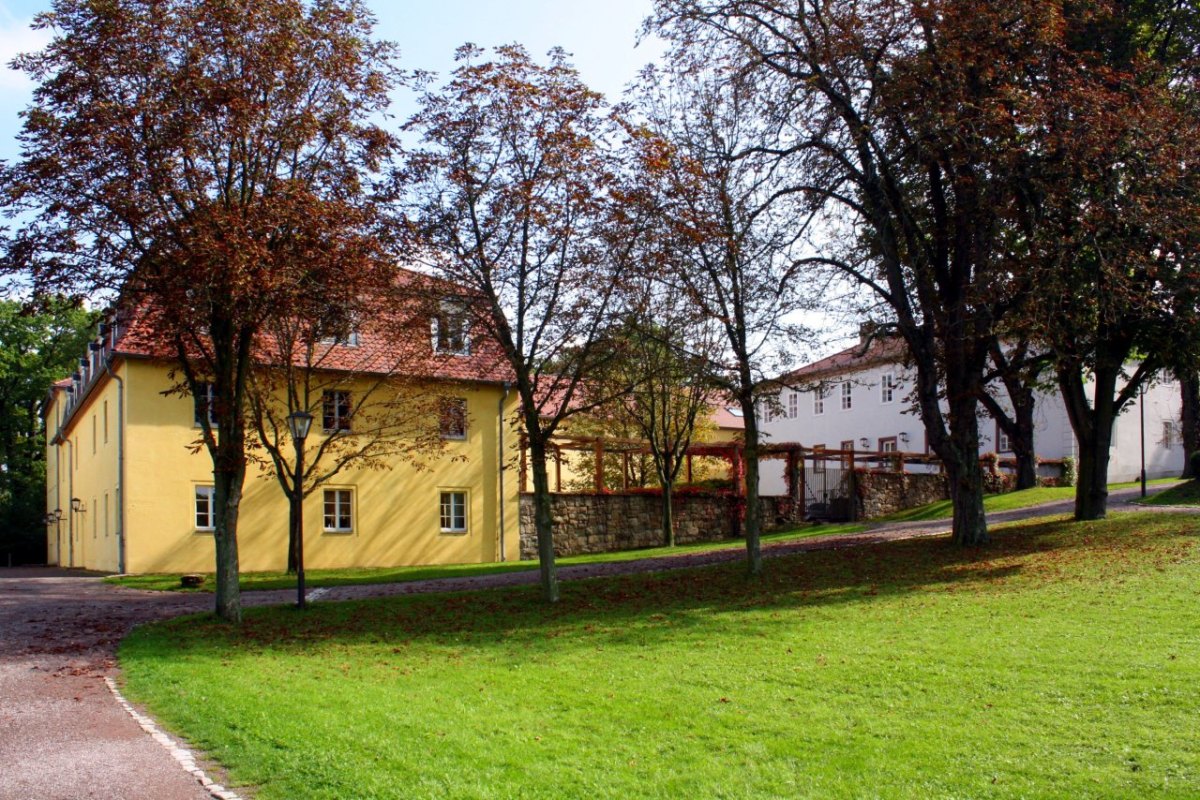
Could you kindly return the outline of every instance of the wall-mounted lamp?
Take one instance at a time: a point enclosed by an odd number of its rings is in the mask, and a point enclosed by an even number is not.
[[[905,432],[899,432],[899,438],[900,442],[906,444],[909,442],[909,435]]]
[[[860,444],[863,449],[868,449],[870,445],[870,441],[867,437],[860,438]]]
[[[71,498],[71,507],[73,512],[81,513],[85,510],[83,501],[79,498]]]

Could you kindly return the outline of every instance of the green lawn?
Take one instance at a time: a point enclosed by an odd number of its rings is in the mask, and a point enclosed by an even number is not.
[[[403,582],[442,578],[464,577],[538,569],[537,561],[520,562],[379,568],[359,568],[335,570],[306,570],[306,586],[313,587]],[[743,540],[720,541],[568,557],[555,560],[558,565],[564,565],[630,561],[638,559],[726,549],[741,549],[745,547]],[[213,592],[213,575],[207,573],[204,585],[199,588],[183,588],[178,573],[119,576],[111,576],[105,579],[108,583],[144,590],[194,592]],[[764,543],[789,541],[826,535],[861,532],[867,528],[866,524],[821,524],[766,535],[761,538]],[[295,588],[295,576],[280,572],[247,572],[240,575],[240,588],[245,591]]]
[[[532,589],[393,598],[366,602],[249,610],[240,631],[201,617],[137,628],[119,651],[128,694],[227,768],[234,784],[257,786],[257,798],[768,798],[1194,798],[1200,795],[1200,605],[1200,517],[1131,513],[1093,524],[1046,520],[996,530],[994,545],[963,551],[940,537],[772,559],[762,580],[748,583],[741,564],[564,584],[562,603],[547,608]]]
[[[1021,509],[1045,503],[1072,499],[1075,494],[1075,487],[1039,487],[1030,489],[994,495],[989,495],[984,498],[984,505],[986,513],[993,513]],[[953,512],[949,499],[898,512],[875,522],[930,521],[952,518]],[[1168,485],[1177,482],[1178,478],[1165,478],[1148,481],[1148,485],[1154,486]],[[1109,490],[1139,487],[1138,482],[1109,484]]]
[[[1200,481],[1192,480],[1136,502],[1146,505],[1200,506]]]

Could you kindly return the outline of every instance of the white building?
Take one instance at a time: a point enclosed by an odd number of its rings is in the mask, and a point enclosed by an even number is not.
[[[904,343],[897,338],[883,337],[859,344],[782,376],[778,404],[761,403],[758,421],[766,443],[796,442],[807,447],[833,450],[931,452],[923,423],[911,400],[916,369],[904,366]],[[1178,475],[1185,463],[1179,423],[1181,404],[1178,383],[1163,380],[1148,387],[1143,397],[1128,404],[1116,422],[1108,472],[1112,482],[1137,480],[1141,469],[1141,437],[1140,410],[1145,409],[1146,470],[1150,478]],[[1061,396],[1056,392],[1038,395],[1035,412],[1034,450],[1041,458],[1054,459],[1077,455],[1076,443]],[[981,452],[1012,453],[1006,438],[993,419],[984,417],[981,421]],[[766,495],[786,493],[782,461],[763,461],[760,491]],[[1001,387],[997,395],[1004,406],[1007,399]]]

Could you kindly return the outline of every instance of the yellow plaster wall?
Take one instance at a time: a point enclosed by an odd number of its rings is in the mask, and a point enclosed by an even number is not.
[[[499,560],[498,423],[497,409],[504,390],[494,385],[447,384],[446,393],[467,398],[469,423],[466,441],[448,443],[445,452],[421,470],[396,458],[390,468],[344,471],[305,500],[305,562],[308,569],[486,562]],[[213,571],[215,549],[211,532],[196,531],[194,521],[194,487],[212,484],[210,459],[206,451],[190,452],[198,437],[191,398],[162,394],[170,385],[163,364],[129,361],[129,425],[127,437],[127,571],[131,573]],[[286,566],[288,509],[286,499],[273,474],[252,465],[246,478],[239,525],[239,558],[243,571],[281,570]],[[350,533],[323,532],[323,489],[348,488],[354,491],[354,530]],[[468,533],[441,534],[438,503],[442,489],[468,491]],[[509,560],[519,556],[517,470],[506,471],[505,548]],[[506,430],[505,441],[510,463],[515,456],[516,434]],[[318,420],[310,437],[310,449],[321,434]],[[507,419],[515,407],[515,392],[509,396]]]
[[[47,450],[47,511],[61,509],[63,521],[47,526],[48,555],[51,561],[58,564],[104,571],[117,571],[119,555],[118,535],[119,513],[117,439],[118,383],[103,375],[94,390],[63,427],[66,393],[57,391],[47,413],[47,437],[51,442]],[[53,443],[56,432],[60,432],[63,440],[58,445]],[[72,499],[78,499],[80,510],[74,511]],[[118,365],[116,374],[123,375],[124,369]]]

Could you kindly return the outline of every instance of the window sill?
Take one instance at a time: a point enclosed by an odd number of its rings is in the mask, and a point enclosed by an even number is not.
[[[461,530],[444,529],[440,529],[440,535],[457,536],[465,536],[469,534],[469,531],[465,529]]]
[[[352,535],[356,532],[352,529],[323,529],[322,534],[341,536]]]

